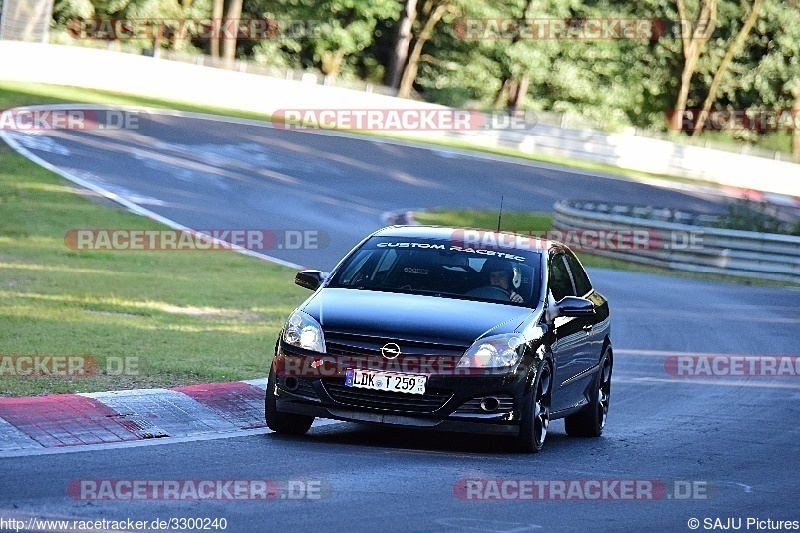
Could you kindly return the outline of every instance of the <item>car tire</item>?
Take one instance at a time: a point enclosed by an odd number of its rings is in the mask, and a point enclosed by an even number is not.
[[[589,404],[586,408],[576,414],[565,417],[565,430],[568,435],[576,437],[598,437],[602,434],[607,418],[610,403],[611,381],[613,366],[613,360],[610,352],[607,351],[593,384]]]
[[[542,362],[532,387],[531,404],[522,421],[518,438],[518,446],[521,451],[528,453],[537,453],[542,450],[545,440],[550,420],[550,404],[552,381],[552,372],[548,362]]]
[[[275,375],[273,369],[270,369],[266,390],[265,399],[265,420],[267,427],[277,433],[289,435],[303,435],[309,430],[314,420],[313,416],[300,415],[296,414],[279,412],[276,407],[275,384]]]

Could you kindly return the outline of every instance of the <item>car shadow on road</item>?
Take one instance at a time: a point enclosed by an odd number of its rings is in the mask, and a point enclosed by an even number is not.
[[[495,455],[519,455],[514,437],[431,431],[407,428],[397,428],[357,423],[339,423],[312,428],[307,435],[300,437],[292,437],[269,433],[266,438],[301,444],[307,449],[311,445],[319,444],[325,446],[336,445],[391,449],[464,454]],[[567,436],[563,429],[563,422],[557,421],[552,423],[543,452],[553,454],[561,454],[607,452],[612,444],[606,438],[592,439],[578,439]]]

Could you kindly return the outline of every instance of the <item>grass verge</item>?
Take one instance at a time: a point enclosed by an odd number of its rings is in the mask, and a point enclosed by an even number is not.
[[[277,334],[289,312],[309,293],[293,284],[293,270],[228,251],[97,252],[69,250],[63,239],[67,230],[85,228],[164,229],[162,225],[120,209],[110,209],[84,197],[61,178],[18,155],[4,145],[0,147],[0,357],[5,358],[0,367],[0,396],[19,396],[165,386],[263,377]],[[10,356],[83,356],[95,360],[99,371],[88,377],[22,377],[9,367]]]

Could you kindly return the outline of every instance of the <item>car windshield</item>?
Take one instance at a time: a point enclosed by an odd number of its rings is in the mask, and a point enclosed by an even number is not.
[[[475,249],[445,241],[396,237],[373,237],[348,258],[337,271],[328,287],[423,294],[463,299],[498,302],[535,308],[540,290],[540,273],[541,257],[539,252],[527,250],[507,249]]]

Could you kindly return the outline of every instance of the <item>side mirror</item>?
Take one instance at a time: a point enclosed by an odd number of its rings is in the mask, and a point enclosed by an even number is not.
[[[300,286],[312,290],[316,290],[323,283],[327,276],[327,274],[316,270],[305,270],[297,273],[295,279],[295,283]]]
[[[596,313],[593,302],[585,298],[573,296],[566,296],[557,302],[558,316],[571,317],[582,317],[594,315]]]

